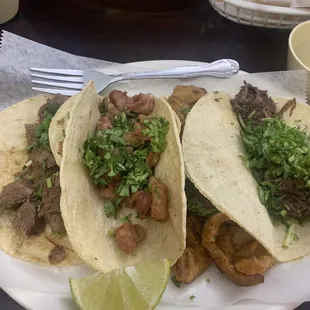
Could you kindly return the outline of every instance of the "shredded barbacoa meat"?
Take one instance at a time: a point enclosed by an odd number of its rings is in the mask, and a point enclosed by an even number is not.
[[[268,94],[267,90],[260,90],[256,87],[254,87],[250,84],[244,81],[244,86],[242,86],[238,94],[231,101],[232,109],[236,114],[240,114],[243,120],[252,119],[256,123],[260,123],[263,118],[274,117],[277,115],[276,108],[276,104]]]

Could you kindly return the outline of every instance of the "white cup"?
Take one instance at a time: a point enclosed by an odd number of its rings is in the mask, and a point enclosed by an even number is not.
[[[308,86],[307,90],[308,98],[310,98],[310,21],[307,21],[300,24],[291,31],[289,38],[289,44],[287,62],[287,69],[289,70],[306,69],[308,72]]]
[[[2,24],[8,21],[14,17],[17,13],[19,8],[19,0],[0,0],[0,24]]]

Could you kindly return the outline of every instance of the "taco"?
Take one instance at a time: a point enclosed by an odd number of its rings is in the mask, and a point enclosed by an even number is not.
[[[52,96],[41,95],[18,103],[0,113],[0,142],[1,146],[0,155],[0,249],[6,253],[17,258],[44,265],[65,266],[82,263],[72,248],[66,233],[60,211],[59,169],[51,152],[48,131],[50,122],[58,109],[68,98],[60,95]]]
[[[310,226],[307,222],[309,218],[309,191],[307,187],[307,173],[309,142],[308,132],[302,126],[309,127],[310,106],[282,98],[270,98],[266,91],[261,91],[246,83],[232,101],[229,94],[222,92],[209,93],[199,101],[192,109],[185,126],[183,138],[183,150],[187,175],[203,195],[208,198],[217,209],[252,235],[277,261],[286,262],[305,256],[310,253]],[[298,148],[294,157],[291,152]],[[296,164],[301,155],[303,160]],[[284,153],[290,155],[289,159],[285,157]]]
[[[74,248],[83,260],[97,270],[107,272],[127,265],[131,265],[146,258],[155,259],[167,257],[173,265],[184,249],[185,242],[186,198],[184,192],[184,170],[180,142],[178,136],[179,131],[175,121],[172,109],[163,101],[150,95],[142,94],[130,97],[124,92],[113,90],[106,99],[98,96],[91,82],[87,87],[88,97],[73,106],[64,139],[60,177],[62,191],[61,200],[61,210],[69,237]]]

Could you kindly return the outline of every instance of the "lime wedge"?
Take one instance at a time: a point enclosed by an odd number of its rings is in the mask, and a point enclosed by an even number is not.
[[[170,271],[170,265],[167,259],[155,261],[142,261],[134,266],[122,268],[105,274],[99,273],[83,278],[70,278],[69,281],[72,295],[75,302],[80,309],[87,310],[143,310],[154,309],[159,302],[166,288],[169,279]]]

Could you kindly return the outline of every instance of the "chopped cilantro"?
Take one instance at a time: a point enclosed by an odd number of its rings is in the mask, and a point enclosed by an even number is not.
[[[160,153],[164,151],[166,147],[166,138],[169,128],[169,122],[162,117],[156,117],[158,118],[153,118],[146,120],[143,121],[143,125],[146,127],[142,130],[143,135],[147,136],[150,138],[151,142],[151,147],[152,151],[156,153]]]
[[[105,203],[104,201],[104,211],[107,217],[112,217],[113,215],[116,219],[117,211],[117,210],[114,204],[110,201],[106,201]]]
[[[131,223],[131,221],[132,213],[129,214],[120,220],[123,221],[125,223],[126,222]]]
[[[191,295],[190,298],[190,300],[194,300],[196,297],[193,295]]]
[[[171,280],[176,287],[180,288],[181,286],[181,282],[176,279],[176,276],[172,276],[171,279]]]
[[[277,117],[263,119],[261,123],[257,125],[250,121],[241,122],[241,118],[239,115],[238,119],[242,128],[241,135],[244,147],[247,153],[245,164],[251,171],[253,176],[258,183],[258,194],[261,201],[267,209],[272,219],[285,225],[289,233],[292,222],[296,221],[302,224],[305,218],[310,217],[310,138],[308,133],[300,128],[300,126],[292,127],[286,124],[283,119]],[[292,239],[291,234],[288,234],[283,246],[287,246]],[[292,193],[296,202],[292,205]],[[296,189],[293,193],[289,191]]]
[[[206,280],[206,282],[211,283],[211,281],[208,277]]]
[[[187,107],[181,110],[181,111],[186,117],[187,115],[191,110],[191,108],[189,107]]]

